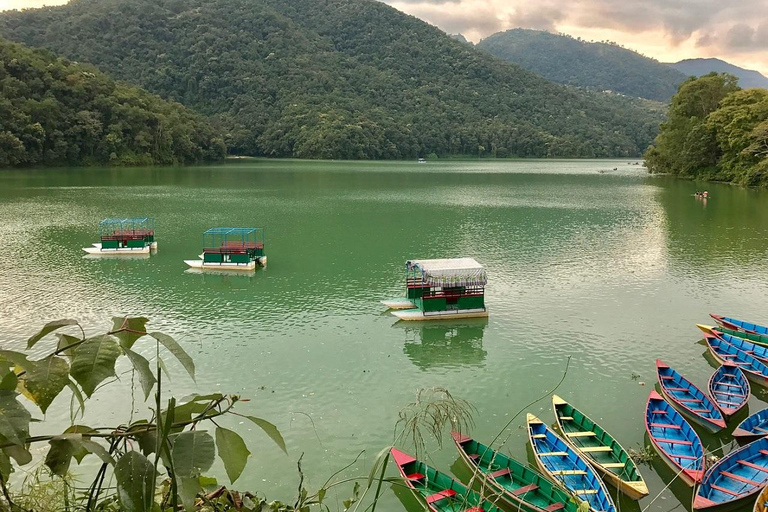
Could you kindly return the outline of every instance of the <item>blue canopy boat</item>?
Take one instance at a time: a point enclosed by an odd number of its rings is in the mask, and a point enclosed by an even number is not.
[[[723,458],[708,471],[695,497],[693,506],[694,510],[701,510],[724,505],[734,506],[745,504],[749,498],[754,499],[755,495],[768,483],[768,439],[764,438],[731,452]]]
[[[679,411],[697,424],[714,433],[718,432],[726,426],[724,418],[720,410],[705,393],[668,365],[657,359],[656,363],[658,380],[663,394],[672,404],[677,406]]]
[[[744,374],[737,365],[731,362],[725,362],[714,372],[709,381],[709,393],[724,416],[727,418],[735,414],[743,408],[748,402],[750,391],[750,385]]]
[[[747,378],[753,382],[762,386],[768,386],[768,367],[763,363],[748,353],[741,350],[713,334],[704,332],[704,339],[712,356],[722,364],[726,361],[730,361],[737,365],[744,373]]]
[[[768,409],[762,409],[743,420],[735,429],[732,435],[740,444],[745,444],[766,436],[768,435]]]
[[[682,416],[655,391],[651,391],[647,403],[645,417],[645,426],[649,437],[655,449],[661,454],[662,458],[680,477],[687,485],[691,486],[703,480],[705,465],[703,446],[698,435]]]
[[[538,467],[550,478],[562,486],[578,499],[588,502],[592,512],[616,512],[616,507],[604,484],[589,464],[540,420],[532,414],[527,414],[527,422],[529,438]],[[592,448],[596,450],[611,450],[610,447],[601,446]]]
[[[714,314],[709,315],[719,324],[727,328],[739,330],[749,333],[764,335],[768,335],[768,327],[732,318]]]

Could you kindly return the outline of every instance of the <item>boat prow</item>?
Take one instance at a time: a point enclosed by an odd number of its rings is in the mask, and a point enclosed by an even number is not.
[[[715,327],[713,326],[708,326],[700,324],[696,324],[697,328],[698,328],[703,332],[706,334],[712,334],[712,332]]]

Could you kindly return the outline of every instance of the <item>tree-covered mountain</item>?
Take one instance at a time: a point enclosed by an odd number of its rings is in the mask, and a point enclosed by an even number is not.
[[[664,123],[654,144],[645,154],[646,164],[651,172],[660,172],[695,178],[734,182],[742,185],[768,186],[768,90],[760,88],[740,89],[734,75],[712,73],[699,78],[692,77],[682,84],[670,103],[668,121]]]
[[[0,40],[0,162],[0,167],[37,165],[144,164],[163,164],[192,163],[205,160],[222,159],[225,154],[224,142],[205,121],[182,105],[168,102],[137,87],[116,82],[91,66],[76,64],[56,57],[48,50],[33,50],[18,44]]]
[[[74,0],[64,6],[0,14],[0,35],[31,45],[50,48],[74,60],[91,62],[107,72],[213,117],[225,132],[232,152],[241,154],[325,158],[411,158],[419,155],[570,156],[595,157],[639,154],[654,138],[663,113],[643,102],[602,94],[591,94],[559,86],[517,66],[510,65],[451,38],[438,29],[375,0]]]
[[[737,77],[739,82],[739,86],[746,89],[755,87],[768,88],[768,78],[757,71],[745,69],[716,58],[711,58],[707,59],[688,59],[669,64],[667,64],[688,76],[702,76],[713,72],[718,73],[727,73]]]
[[[685,79],[685,75],[657,61],[625,48],[607,42],[589,42],[566,35],[527,29],[514,29],[492,35],[479,42],[477,46],[500,58],[534,72],[554,82],[601,91],[608,90],[635,97],[667,102],[677,90],[678,85]]]

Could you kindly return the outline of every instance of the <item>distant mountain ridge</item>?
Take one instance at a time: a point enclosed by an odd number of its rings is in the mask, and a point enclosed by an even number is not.
[[[500,58],[534,72],[556,83],[603,91],[608,90],[630,96],[660,101],[668,101],[676,92],[678,86],[687,76],[655,60],[614,44],[599,42],[589,42],[566,35],[518,28],[494,34],[480,41],[477,46]]]
[[[429,154],[482,156],[589,157],[639,155],[655,137],[664,112],[648,102],[564,88],[518,66],[504,63],[467,44],[462,44],[431,25],[375,0],[73,0],[62,6],[0,13],[0,35],[33,46],[48,48],[74,60],[93,63],[104,71],[210,116],[223,131],[230,149],[237,154],[316,158],[412,158]]]
[[[757,71],[745,69],[716,58],[698,58],[694,59],[687,59],[674,63],[669,63],[668,65],[685,74],[691,76],[702,76],[712,72],[723,73],[729,73],[739,78],[739,86],[746,89],[755,87],[768,88],[768,78]]]

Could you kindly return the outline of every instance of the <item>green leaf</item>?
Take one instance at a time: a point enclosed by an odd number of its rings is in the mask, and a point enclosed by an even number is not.
[[[156,379],[151,369],[148,361],[141,355],[129,349],[125,349],[125,352],[132,364],[138,375],[144,394],[146,400],[148,399],[156,382]]]
[[[34,402],[44,414],[50,405],[68,383],[69,366],[64,358],[51,355],[39,361],[30,362],[22,379],[24,395]]]
[[[145,327],[149,320],[143,317],[113,317],[113,323],[112,334],[117,337],[122,347],[126,349],[131,349],[136,340],[148,334]]]
[[[175,356],[186,370],[192,379],[195,380],[195,367],[194,362],[192,359],[184,350],[172,337],[162,333],[154,332],[149,334],[163,345],[168,350]]]
[[[48,334],[60,328],[65,326],[78,325],[78,321],[71,319],[62,319],[47,323],[38,333],[28,339],[27,349],[31,348],[41,339]]]
[[[70,379],[67,385],[73,393],[73,398],[77,400],[80,408],[79,410],[81,418],[84,416],[85,406],[84,398],[79,388],[75,382]],[[77,411],[72,411],[73,404],[70,405],[70,412],[71,420],[73,423],[77,415]]]
[[[118,500],[123,511],[130,512],[151,512],[154,502],[155,483],[156,477],[153,465],[145,456],[135,451],[129,451],[119,459],[115,465],[114,472],[117,483]]]
[[[61,436],[56,436],[49,441],[50,448],[46,456],[45,465],[49,467],[52,473],[58,476],[63,477],[67,474],[74,452],[80,448],[82,438],[82,434],[66,434]]]
[[[173,443],[171,455],[176,475],[183,478],[192,477],[196,478],[209,469],[213,463],[215,458],[215,447],[213,438],[206,431],[187,431],[173,436]]]
[[[138,420],[130,425],[128,432],[132,434],[137,440],[142,453],[147,456],[150,454],[155,452],[157,448],[157,429],[145,430],[148,424],[148,420]]]
[[[65,430],[63,434],[83,434],[96,433],[97,431],[89,427],[85,426],[77,425],[73,425]],[[72,456],[76,459],[79,464],[86,455],[91,452],[81,443],[73,447]]]
[[[11,363],[21,370],[25,370],[30,363],[25,354],[19,352],[4,350],[0,350],[0,358]]]
[[[10,474],[14,471],[9,457],[3,450],[0,450],[0,475],[3,481],[7,482]]]
[[[382,449],[376,456],[373,462],[369,475],[367,483],[367,488],[370,488],[373,482],[377,472],[382,465],[386,465],[388,463],[389,457],[391,450],[391,446]]]
[[[224,464],[227,475],[232,485],[238,479],[246,465],[247,460],[251,453],[242,438],[235,432],[218,426],[215,433],[216,443],[218,453]]]
[[[82,445],[88,452],[93,454],[100,458],[102,462],[113,465],[116,464],[114,460],[107,450],[100,444],[90,438],[84,437],[82,441]],[[78,459],[78,463],[80,462]]]
[[[284,453],[288,454],[284,439],[275,425],[263,419],[252,416],[244,416],[261,428],[280,448]]]
[[[30,463],[32,460],[32,456],[28,449],[26,445],[17,445],[4,448],[4,451],[17,462],[18,465],[23,466]]]
[[[16,390],[18,383],[18,379],[15,372],[9,368],[4,366],[0,366],[0,390],[5,390],[12,391]]]
[[[318,504],[322,504],[327,492],[327,489],[323,488],[324,489],[320,489],[317,494],[317,500]]]
[[[203,476],[200,476],[198,479],[202,489],[205,492],[210,492],[214,491],[220,487],[216,478]]]
[[[57,345],[57,352],[63,354],[71,360],[73,359],[76,347],[71,346],[79,344],[82,340],[74,336],[60,333],[56,335],[59,341]]]
[[[202,490],[198,477],[179,477],[177,481],[180,499],[181,499],[185,511],[195,511],[195,503],[197,494]]]
[[[29,425],[31,418],[31,414],[17,401],[18,392],[7,390],[0,390],[0,434],[10,442],[17,445],[23,445],[26,439],[29,435]]]
[[[77,381],[87,396],[91,397],[97,386],[107,378],[115,376],[115,363],[121,352],[118,344],[109,335],[101,335],[88,339],[76,348],[70,372],[71,376]]]

